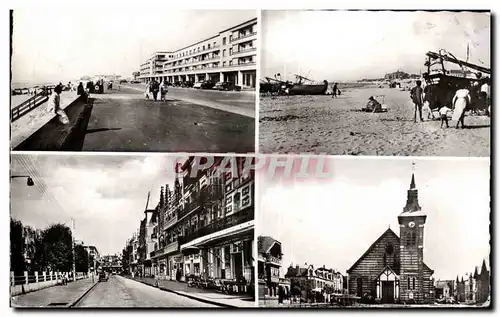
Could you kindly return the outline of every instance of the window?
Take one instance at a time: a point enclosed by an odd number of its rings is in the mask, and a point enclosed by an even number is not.
[[[415,290],[415,282],[416,278],[414,276],[412,279],[412,289]]]
[[[408,282],[407,287],[409,289],[411,289],[410,278],[411,277],[408,277],[407,282]]]
[[[415,231],[408,231],[406,235],[406,245],[410,247],[412,247],[416,246],[416,235]]]
[[[229,50],[229,55],[232,55],[233,54],[233,50],[231,47]]]
[[[211,47],[211,45],[210,44],[207,45],[208,47],[209,50]]]
[[[226,37],[223,37],[223,45],[226,45]]]
[[[232,39],[232,33],[229,37],[229,40],[231,43]]]
[[[223,57],[227,56],[226,55],[226,49],[224,49],[223,52]]]

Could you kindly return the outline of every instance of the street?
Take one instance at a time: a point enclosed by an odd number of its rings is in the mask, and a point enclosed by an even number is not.
[[[217,306],[208,304],[153,287],[116,275],[111,275],[108,281],[99,282],[75,307],[145,307],[149,308],[168,307],[219,307]]]
[[[116,88],[101,95],[92,95],[95,100],[84,141],[83,151],[137,151],[160,152],[228,152],[246,153],[255,151],[255,118],[240,113],[254,113],[255,103],[255,95],[247,92],[238,93],[234,92],[198,91],[193,89],[171,88],[165,102],[155,102],[151,100],[145,100],[141,86],[134,87],[121,87],[120,91]]]

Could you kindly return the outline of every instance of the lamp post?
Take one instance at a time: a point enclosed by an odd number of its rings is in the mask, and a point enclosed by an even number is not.
[[[10,176],[11,179],[18,178],[27,178],[27,186],[34,186],[34,182],[31,176],[21,175],[14,175]]]

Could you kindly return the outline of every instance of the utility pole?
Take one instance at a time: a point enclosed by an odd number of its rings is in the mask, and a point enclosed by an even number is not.
[[[76,271],[75,254],[75,237],[74,233],[75,227],[75,222],[73,218],[71,218],[72,224],[72,248],[73,266],[73,281],[76,281]]]

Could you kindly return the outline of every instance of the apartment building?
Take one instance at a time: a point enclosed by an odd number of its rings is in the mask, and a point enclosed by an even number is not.
[[[266,296],[276,297],[278,294],[280,286],[285,289],[285,293],[290,293],[290,281],[279,277],[282,264],[282,246],[280,242],[268,236],[258,236],[258,272],[259,294],[259,298],[266,298]]]
[[[156,52],[141,65],[139,79],[145,83],[153,79],[158,81],[177,82],[196,82],[200,81],[227,82],[232,82],[242,87],[255,88],[256,82],[257,48],[257,20],[256,18],[224,30],[211,37],[171,52]]]

